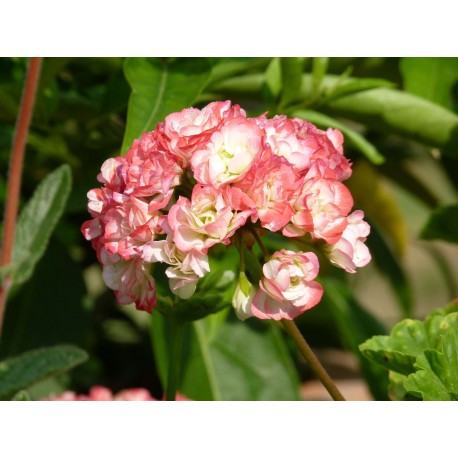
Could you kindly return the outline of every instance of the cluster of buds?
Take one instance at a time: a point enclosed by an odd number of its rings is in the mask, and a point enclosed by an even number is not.
[[[357,210],[352,213],[353,201],[350,191],[342,182],[351,176],[351,164],[343,153],[343,135],[337,130],[322,131],[303,119],[282,116],[249,118],[243,109],[228,101],[211,103],[202,109],[189,108],[170,115],[151,132],[145,133],[135,141],[125,156],[108,159],[103,165],[98,179],[104,186],[88,192],[88,209],[93,219],[82,224],[82,233],[91,242],[103,268],[103,278],[108,287],[114,290],[121,305],[135,302],[137,308],[150,312],[157,305],[156,286],[152,271],[156,263],[165,263],[171,291],[182,299],[190,298],[195,292],[197,282],[210,271],[208,253],[217,244],[231,245],[235,239],[242,240],[241,233],[250,231],[257,235],[260,228],[281,234],[287,238],[305,240],[312,244],[316,243],[331,262],[349,272],[368,263],[371,257],[364,242],[370,230],[362,211]],[[264,319],[292,319],[320,301],[324,289],[315,280],[319,270],[318,257],[312,252],[295,252],[284,249],[266,256],[262,278],[254,285],[248,279],[250,272],[241,271],[233,302],[236,313],[242,319],[254,316]]]

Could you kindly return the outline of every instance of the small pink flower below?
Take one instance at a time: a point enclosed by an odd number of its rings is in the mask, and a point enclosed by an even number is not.
[[[101,386],[94,386],[90,388],[88,395],[78,394],[73,391],[66,391],[61,394],[42,399],[44,401],[160,401],[151,395],[149,391],[143,388],[133,388],[122,390],[115,394],[108,388]],[[189,401],[189,399],[177,392],[176,399],[178,401]]]
[[[279,320],[284,319],[292,320],[305,311],[316,305],[321,299],[323,292],[323,287],[318,283],[314,281],[318,273],[319,267],[317,256],[313,253],[295,252],[283,249],[274,253],[269,261],[263,267],[263,277],[260,281],[260,288],[254,297],[251,309],[252,314],[258,318]]]

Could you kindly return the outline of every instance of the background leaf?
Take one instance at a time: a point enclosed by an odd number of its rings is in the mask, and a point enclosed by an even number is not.
[[[274,324],[250,320],[243,322],[237,320],[231,310],[226,321],[227,311],[225,310],[201,320],[192,323],[185,337],[185,352],[183,356],[182,382],[179,391],[194,400],[299,400],[299,380],[281,333]],[[153,349],[157,360],[161,362],[158,369],[164,383],[166,377],[168,364],[167,359],[167,344],[160,340],[169,335],[168,323],[159,313],[152,316],[152,331]]]
[[[438,239],[453,243],[458,243],[458,205],[441,207],[433,211],[421,232],[421,237],[426,240],[434,240]]]
[[[429,57],[405,57],[400,60],[400,69],[403,77],[404,87],[407,91],[451,110],[453,109],[452,98],[452,90],[453,86],[458,79],[458,59],[454,58],[438,57],[433,58]]]
[[[129,100],[127,122],[121,153],[125,154],[135,138],[137,138],[144,132],[153,130],[157,123],[163,121],[167,115],[191,106],[207,83],[211,70],[209,60],[205,58],[178,59],[173,61],[157,58],[129,58],[125,60],[124,69],[125,75],[132,89],[132,93]]]
[[[34,350],[13,358],[0,362],[0,399],[9,399],[16,393],[45,378],[68,370],[85,361],[88,357],[87,353],[76,347],[63,345],[49,348]]]
[[[284,57],[280,58],[281,76],[281,90],[280,109],[297,100],[300,91],[302,80],[302,73],[304,65],[304,60],[297,57]]]
[[[0,349],[1,357],[12,356],[42,346],[52,346],[60,343],[73,344],[84,348],[88,345],[89,335],[90,312],[87,307],[87,291],[83,276],[82,265],[71,258],[66,251],[63,244],[52,238],[43,258],[39,262],[32,277],[16,294],[11,297],[6,309],[5,320]]]
[[[71,187],[71,173],[69,165],[62,165],[43,180],[37,188],[33,196],[23,209],[18,219],[15,238],[12,261],[13,265],[12,278],[13,285],[18,285],[29,279],[33,272],[35,266],[44,253],[50,237],[64,210]]]
[[[342,97],[336,100],[330,101],[322,110],[335,116],[343,116],[363,123],[379,131],[396,133],[431,146],[440,147],[444,153],[454,157],[458,157],[458,116],[445,108],[421,98],[398,90],[386,88],[377,88]]]

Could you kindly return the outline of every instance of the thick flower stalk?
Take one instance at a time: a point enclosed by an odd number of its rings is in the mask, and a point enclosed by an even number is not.
[[[83,224],[82,233],[91,243],[103,268],[103,279],[121,304],[135,303],[137,308],[151,313],[157,304],[154,270],[159,263],[165,264],[171,292],[181,299],[188,299],[195,293],[199,280],[210,272],[209,255],[216,245],[236,244],[241,256],[239,279],[233,298],[233,307],[241,320],[254,316],[262,319],[291,320],[320,302],[324,290],[317,280],[320,267],[316,252],[320,251],[336,266],[352,273],[370,261],[370,254],[364,242],[370,230],[361,210],[352,211],[353,199],[349,190],[343,183],[351,174],[351,164],[343,153],[343,135],[337,130],[323,131],[303,119],[282,116],[249,118],[243,109],[227,101],[211,103],[202,109],[190,108],[171,114],[151,132],[143,133],[125,155],[106,160],[97,178],[102,186],[88,192],[88,209],[92,219]],[[309,243],[310,249],[297,252],[284,249],[271,253],[263,245],[261,235],[268,231],[276,232],[289,239],[299,239],[302,247]],[[251,249],[256,240],[265,254],[260,278],[245,270],[242,251]]]

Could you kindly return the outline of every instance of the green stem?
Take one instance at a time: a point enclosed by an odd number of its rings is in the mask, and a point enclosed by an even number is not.
[[[313,352],[293,320],[282,319],[282,323],[285,329],[294,341],[310,367],[314,373],[319,379],[334,400],[339,401],[345,401],[345,399],[338,389],[329,375],[319,361]]]
[[[171,345],[169,357],[169,367],[166,392],[166,401],[174,401],[176,398],[176,394],[179,384],[181,355],[183,344],[184,333],[185,327],[185,323],[174,320],[172,320],[171,333]]]
[[[263,243],[255,227],[252,227],[250,224],[249,229],[253,235],[256,241],[260,247],[264,256],[266,262],[270,256],[270,254]]]

